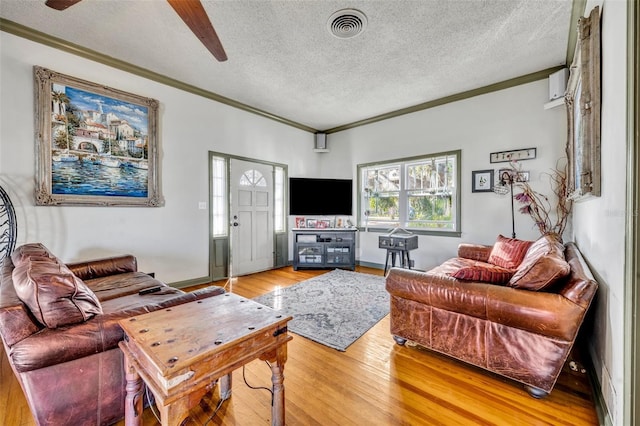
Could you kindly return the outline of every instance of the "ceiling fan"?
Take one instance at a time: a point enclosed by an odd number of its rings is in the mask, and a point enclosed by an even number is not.
[[[227,57],[223,47],[202,5],[200,0],[166,0],[196,36],[214,56],[220,62],[226,61]],[[82,0],[46,0],[45,5],[57,10],[62,11]]]

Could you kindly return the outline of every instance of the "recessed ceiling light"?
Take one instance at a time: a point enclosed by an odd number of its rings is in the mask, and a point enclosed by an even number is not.
[[[354,9],[342,9],[332,14],[327,23],[327,27],[330,33],[335,37],[343,39],[355,37],[362,33],[366,27],[367,23],[366,15],[361,11]]]

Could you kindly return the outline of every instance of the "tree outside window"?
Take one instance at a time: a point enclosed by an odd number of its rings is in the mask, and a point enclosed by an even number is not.
[[[361,227],[376,230],[387,230],[391,228],[400,227],[419,233],[434,233],[453,232],[459,235],[459,200],[460,196],[457,185],[460,159],[460,150],[415,158],[396,160],[384,163],[358,165],[360,181],[359,190],[360,205],[358,221]]]

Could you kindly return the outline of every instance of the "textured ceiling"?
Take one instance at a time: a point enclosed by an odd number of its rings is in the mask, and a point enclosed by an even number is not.
[[[62,12],[45,7],[44,0],[0,0],[0,17],[99,52],[314,129],[325,130],[557,66],[565,64],[571,24],[572,0],[423,0],[333,1],[203,0],[203,4],[221,40],[229,59],[225,62],[217,62],[164,0],[84,0]],[[345,8],[357,8],[367,16],[368,24],[364,32],[355,38],[339,40],[327,31],[327,21],[334,12]]]

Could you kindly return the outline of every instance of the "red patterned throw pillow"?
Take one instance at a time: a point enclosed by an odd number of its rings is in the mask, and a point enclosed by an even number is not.
[[[496,284],[503,284],[509,282],[515,271],[502,268],[498,266],[480,262],[476,262],[475,264],[463,267],[459,269],[450,276],[461,280],[485,282]]]
[[[509,238],[499,235],[496,242],[493,247],[490,255],[488,259],[488,263],[507,269],[516,269],[520,264],[524,258],[529,248],[533,243],[532,241],[528,241]]]

